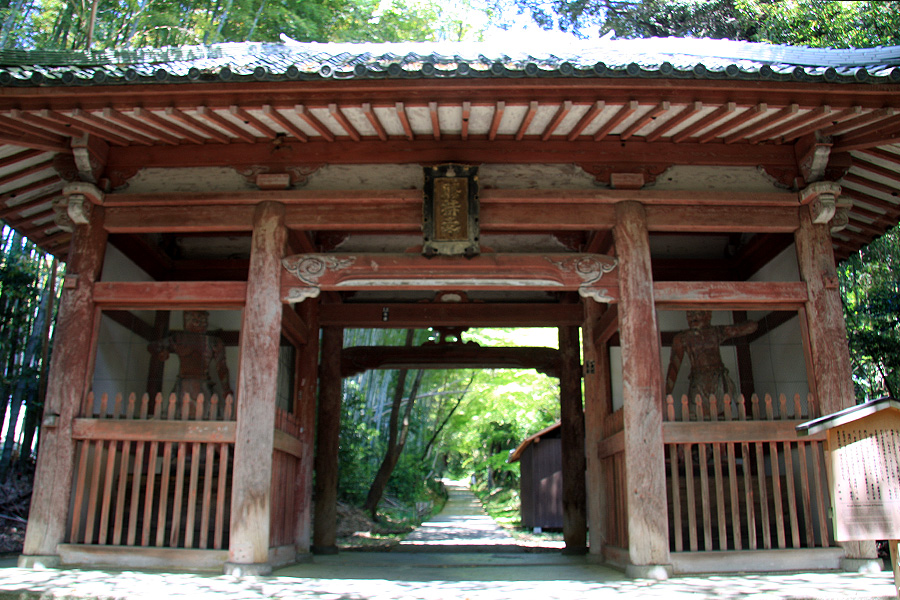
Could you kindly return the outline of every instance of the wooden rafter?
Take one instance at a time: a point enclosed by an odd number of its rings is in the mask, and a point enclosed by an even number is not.
[[[534,118],[539,108],[539,103],[536,101],[531,101],[528,106],[528,108],[520,124],[517,132],[515,138],[517,140],[523,139],[527,130]]]
[[[772,115],[766,117],[748,125],[748,126],[725,137],[725,143],[730,144],[742,140],[753,134],[770,128],[787,119],[791,118],[799,112],[799,105],[795,103],[782,108]]]
[[[330,103],[328,106],[328,110],[330,115],[344,130],[351,140],[358,141],[361,139],[361,135],[346,116],[339,105],[335,103]]]
[[[179,138],[175,136],[153,127],[147,123],[137,118],[122,113],[115,109],[110,107],[106,107],[101,111],[104,117],[143,134],[146,136],[157,139],[166,144],[173,145],[177,145],[181,142]]]
[[[137,106],[134,110],[136,118],[143,120],[157,128],[186,141],[195,144],[201,145],[205,143],[207,139],[194,131],[163,118],[151,111]]]
[[[277,133],[257,118],[238,105],[232,105],[227,108],[231,114],[240,120],[246,125],[256,130],[265,138],[272,140],[277,137]]]
[[[283,130],[284,133],[302,142],[308,141],[308,136],[298,127],[288,119],[277,109],[270,105],[262,105],[262,112],[279,127]]]
[[[573,108],[573,103],[567,99],[557,110],[554,116],[541,135],[541,140],[545,141],[551,137],[556,129]]]
[[[411,141],[415,140],[415,136],[412,130],[406,110],[404,103],[400,102],[396,102],[394,107],[398,118],[404,131],[407,140]]]
[[[438,110],[438,102],[429,102],[428,109],[432,130],[432,138],[435,140],[441,140],[441,133],[440,120]]]
[[[732,102],[728,102],[684,129],[671,137],[673,142],[679,143],[689,138],[693,135],[715,124],[724,117],[732,113],[736,110],[736,103]]]
[[[328,127],[312,114],[308,107],[301,104],[298,104],[293,107],[295,113],[324,139],[329,142],[333,142],[335,137]]]
[[[680,112],[672,118],[666,121],[647,135],[644,139],[648,142],[654,142],[666,133],[692,117],[701,111],[703,107],[703,102],[695,101],[690,103]]]
[[[461,123],[461,139],[464,140],[468,139],[469,128],[469,124],[471,113],[471,103],[468,101],[464,101],[462,104]]]
[[[198,115],[209,122],[228,132],[236,138],[248,143],[253,143],[257,140],[250,132],[220,115],[216,111],[205,106],[198,106],[196,110]]]
[[[820,129],[826,124],[835,125],[860,114],[862,109],[860,106],[854,106],[842,110],[836,113],[824,116],[804,126],[798,128],[785,134],[781,138],[781,143],[787,143],[807,134]]]
[[[812,121],[816,121],[824,116],[830,115],[832,111],[832,107],[828,105],[820,106],[801,115],[795,117],[778,125],[748,138],[748,140],[752,145],[767,140],[780,137],[786,133],[803,126]]]
[[[224,134],[218,130],[202,122],[196,118],[174,107],[166,107],[165,114],[172,119],[191,129],[199,131],[208,137],[220,143],[230,143],[231,139],[228,135]]]
[[[718,126],[713,128],[697,138],[699,143],[706,143],[716,138],[753,119],[766,112],[768,108],[766,103],[761,103],[749,108]]]
[[[363,103],[362,108],[363,112],[376,132],[376,134],[380,140],[387,141],[388,137],[386,130],[372,107],[371,103]]]
[[[670,110],[670,104],[667,100],[662,102],[631,124],[627,129],[620,134],[620,139],[626,140],[652,121]]]
[[[617,113],[601,126],[599,130],[594,134],[593,139],[597,142],[601,141],[616,127],[637,111],[639,104],[636,100],[630,100],[621,107]]]
[[[81,109],[75,109],[72,114],[73,118],[81,120],[103,130],[108,131],[113,134],[129,141],[129,144],[134,143],[147,146],[155,144],[155,140],[115,123],[97,116]]]
[[[492,141],[495,140],[505,109],[506,105],[504,101],[497,101],[494,110],[492,121],[488,135],[488,139]]]

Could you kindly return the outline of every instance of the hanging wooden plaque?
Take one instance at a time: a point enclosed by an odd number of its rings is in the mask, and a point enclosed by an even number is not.
[[[479,254],[478,192],[477,167],[451,164],[425,168],[424,202],[423,209],[423,254],[427,256],[439,255],[458,255],[473,256]]]

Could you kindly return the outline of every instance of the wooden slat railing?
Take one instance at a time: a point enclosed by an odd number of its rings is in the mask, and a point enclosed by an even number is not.
[[[622,434],[624,427],[624,410],[620,409],[607,416],[603,423],[603,440],[601,444],[600,457],[604,474],[608,503],[605,518],[606,533],[605,538],[607,544],[620,548],[628,548],[627,514],[626,509],[625,459]]]
[[[296,492],[302,448],[300,438],[301,426],[296,416],[281,409],[276,409],[275,432],[275,443],[272,468],[270,547],[286,546],[295,543],[296,531],[301,499]]]
[[[231,487],[232,457],[235,437],[234,400],[229,394],[222,403],[215,394],[208,401],[201,395],[194,398],[184,397],[180,402],[173,393],[166,400],[158,393],[152,404],[147,393],[139,399],[132,393],[125,402],[119,393],[111,404],[106,393],[98,401],[91,392],[86,398],[79,418],[73,422],[77,464],[68,542],[75,544],[211,549],[227,549]]]
[[[667,399],[663,435],[666,451],[669,498],[670,548],[674,551],[746,550],[827,547],[832,544],[827,521],[822,435],[798,439],[794,427],[816,414],[816,401],[810,394],[805,409],[799,395],[790,402],[782,394],[776,403],[768,394],[761,400],[754,394],[748,411],[743,395],[734,402],[727,396],[720,402],[712,396],[707,403],[696,397],[692,407],[686,395],[678,404],[670,395]]]

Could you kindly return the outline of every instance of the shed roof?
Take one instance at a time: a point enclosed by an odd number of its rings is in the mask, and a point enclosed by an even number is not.
[[[900,46],[859,49],[824,49],[724,40],[680,38],[658,38],[580,42],[536,49],[516,49],[497,42],[369,43],[302,43],[283,36],[283,44],[252,42],[177,47],[95,51],[0,51],[0,85],[82,85],[120,83],[172,83],[205,81],[382,78],[449,77],[464,78],[503,77],[643,77],[711,79],[758,79],[780,81],[862,82],[881,83],[900,82]]]
[[[797,435],[811,435],[858,420],[884,410],[889,409],[900,410],[900,401],[890,397],[883,397],[878,399],[868,401],[822,417],[801,424],[796,427]]]
[[[557,422],[556,424],[547,427],[523,440],[518,447],[511,452],[507,460],[508,463],[513,463],[519,461],[527,448],[532,444],[539,442],[541,438],[550,435],[554,437],[559,437],[559,433],[561,429],[561,422]]]

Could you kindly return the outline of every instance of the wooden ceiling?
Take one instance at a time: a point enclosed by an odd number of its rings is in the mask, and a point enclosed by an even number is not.
[[[54,223],[53,203],[67,180],[92,179],[112,192],[143,167],[227,166],[242,170],[258,166],[273,172],[331,164],[425,164],[452,161],[470,163],[562,163],[579,165],[607,184],[614,174],[641,174],[648,183],[671,165],[757,166],[788,187],[803,187],[811,175],[810,163],[817,159],[819,177],[839,181],[853,205],[848,226],[834,235],[836,255],[843,259],[895,225],[900,217],[900,85],[822,84],[749,81],[681,81],[629,79],[342,81],[2,88],[0,96],[0,217],[45,249],[64,258],[70,236]],[[584,240],[593,239],[591,230],[584,230]]]

